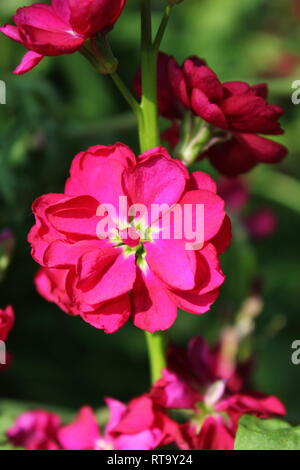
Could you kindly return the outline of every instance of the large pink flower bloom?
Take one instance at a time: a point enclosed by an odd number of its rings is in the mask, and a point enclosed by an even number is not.
[[[221,83],[216,74],[206,65],[205,61],[196,57],[190,57],[180,67],[172,57],[168,59],[168,78],[174,94],[174,102],[179,100],[183,107],[213,126],[213,134],[214,138],[201,158],[208,157],[213,165],[222,173],[231,177],[248,171],[259,163],[278,163],[287,155],[287,148],[260,135],[275,135],[283,133],[278,121],[283,113],[283,109],[275,105],[270,105],[267,101],[268,90],[265,84],[251,86],[244,82],[231,82]],[[179,130],[177,122],[173,122],[173,126],[163,135],[173,147],[179,139]]]
[[[110,411],[110,417],[102,436],[96,418],[90,407],[83,407],[79,412],[77,417],[73,423],[67,425],[59,430],[58,437],[62,449],[67,450],[151,450],[163,445],[166,445],[174,440],[174,433],[177,429],[177,425],[164,414],[156,404],[147,396],[143,395],[131,401],[127,406],[120,402],[114,399],[108,398],[106,402]]]
[[[60,449],[57,439],[57,433],[60,427],[60,418],[58,415],[42,410],[35,410],[22,413],[16,420],[13,426],[6,433],[8,438],[13,445],[24,448],[28,450],[56,450]]]
[[[0,309],[0,340],[5,341],[7,340],[8,335],[13,327],[14,323],[14,311],[12,307],[8,306],[4,309]]]
[[[216,186],[209,176],[199,171],[190,175],[180,162],[172,159],[164,148],[155,148],[136,158],[129,148],[122,144],[111,146],[94,146],[76,156],[72,164],[70,177],[66,184],[65,193],[44,195],[35,201],[32,208],[37,220],[29,235],[33,257],[44,269],[37,276],[38,291],[49,300],[56,302],[63,310],[74,315],[80,314],[85,321],[109,333],[116,331],[131,317],[136,326],[150,332],[168,329],[175,321],[178,307],[195,314],[205,313],[216,299],[224,277],[219,265],[218,254],[226,249],[230,241],[230,223],[224,211],[224,202],[216,193]],[[191,216],[194,222],[194,210],[199,203],[204,206],[204,245],[197,250],[187,250],[185,232],[181,225],[181,238],[174,235],[174,221],[167,209],[152,221],[150,216],[142,221],[139,217],[129,217],[128,212],[119,212],[119,196],[128,198],[129,204],[141,204],[150,210],[153,204],[166,204],[168,209],[175,205],[184,211],[186,204],[192,209]],[[105,238],[97,237],[98,223],[105,221],[98,209],[105,211],[108,204],[116,209],[115,229]],[[137,236],[135,240],[124,234],[125,226]],[[170,232],[168,239],[164,238],[165,228]]]
[[[220,362],[221,358],[216,352],[209,349],[203,338],[195,338],[190,342],[186,353],[173,356],[169,362],[169,369],[163,372],[163,376],[154,386],[150,395],[157,403],[168,409],[174,409],[191,410],[193,417],[187,422],[180,426],[180,431],[176,436],[177,445],[182,449],[207,450],[233,450],[235,437],[240,417],[245,414],[250,414],[263,418],[285,414],[285,407],[276,397],[254,392],[234,392],[228,385],[232,376],[223,366]]]
[[[51,5],[47,5],[42,3],[36,3],[31,6],[18,9],[14,17],[15,26],[9,25],[4,25],[0,29],[5,35],[22,44],[29,50],[25,55],[21,63],[13,73],[20,74],[24,73],[35,67],[42,60],[44,56],[55,56],[67,53],[72,53],[80,49],[86,40],[101,31],[106,32],[111,28],[120,15],[124,6],[126,0],[79,0],[52,0]]]

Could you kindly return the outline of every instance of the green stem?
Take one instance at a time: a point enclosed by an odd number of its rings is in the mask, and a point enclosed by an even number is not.
[[[138,102],[136,100],[132,94],[118,74],[115,72],[111,74],[110,75],[113,81],[121,93],[124,98],[131,107],[136,115],[137,116],[139,115],[140,109]]]
[[[144,152],[160,144],[158,125],[157,94],[157,51],[152,44],[151,0],[140,0],[141,8],[141,30],[142,34],[141,43],[141,54],[142,98],[140,108],[141,112],[138,117],[139,136],[140,142],[141,152]],[[150,333],[146,332],[146,336],[150,365],[152,383],[159,379],[162,371],[166,366],[165,343],[165,334],[162,332]]]
[[[141,113],[139,117],[139,134],[141,150],[143,152],[157,146],[160,142],[158,126],[157,95],[157,51],[152,48],[152,31],[151,8],[151,0],[141,0],[141,31],[142,35],[141,42],[141,65],[142,87]]]
[[[166,344],[164,335],[162,332],[150,333],[146,332],[146,338],[147,344],[150,363],[151,382],[154,383],[160,378],[162,370],[166,367]]]
[[[169,21],[173,6],[169,4],[166,8],[164,15],[161,22],[156,36],[153,44],[153,48],[157,51],[159,50],[165,31]]]

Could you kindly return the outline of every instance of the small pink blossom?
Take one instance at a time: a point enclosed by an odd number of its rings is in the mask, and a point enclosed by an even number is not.
[[[32,411],[25,412],[18,417],[12,427],[6,433],[10,442],[17,447],[21,447],[30,450],[57,450],[60,448],[57,440],[57,433],[60,426],[60,418],[58,415],[42,410],[34,410]]]
[[[276,214],[271,208],[264,207],[257,210],[253,213],[244,218],[244,223],[247,228],[250,235],[253,239],[264,239],[268,238],[273,235],[276,231],[278,227],[278,218]]]

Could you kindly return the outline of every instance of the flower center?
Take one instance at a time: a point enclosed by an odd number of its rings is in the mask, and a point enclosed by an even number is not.
[[[124,254],[126,257],[131,255],[135,255],[137,265],[144,271],[147,269],[147,264],[145,260],[146,253],[145,244],[152,241],[151,233],[155,230],[150,227],[147,227],[144,220],[138,219],[132,219],[129,224],[123,225],[120,222],[115,230],[114,228],[113,234],[110,238],[110,240],[115,246],[123,248]]]
[[[140,230],[137,229],[133,226],[129,226],[131,227],[120,230],[119,231],[120,238],[122,239],[123,243],[129,247],[133,248],[137,246],[141,243],[141,238],[142,234]]]

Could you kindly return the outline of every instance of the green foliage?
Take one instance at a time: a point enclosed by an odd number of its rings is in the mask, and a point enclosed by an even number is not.
[[[284,421],[276,419],[261,419],[251,416],[245,415],[240,419],[239,426],[235,441],[235,450],[300,450],[300,426],[294,427]]]

